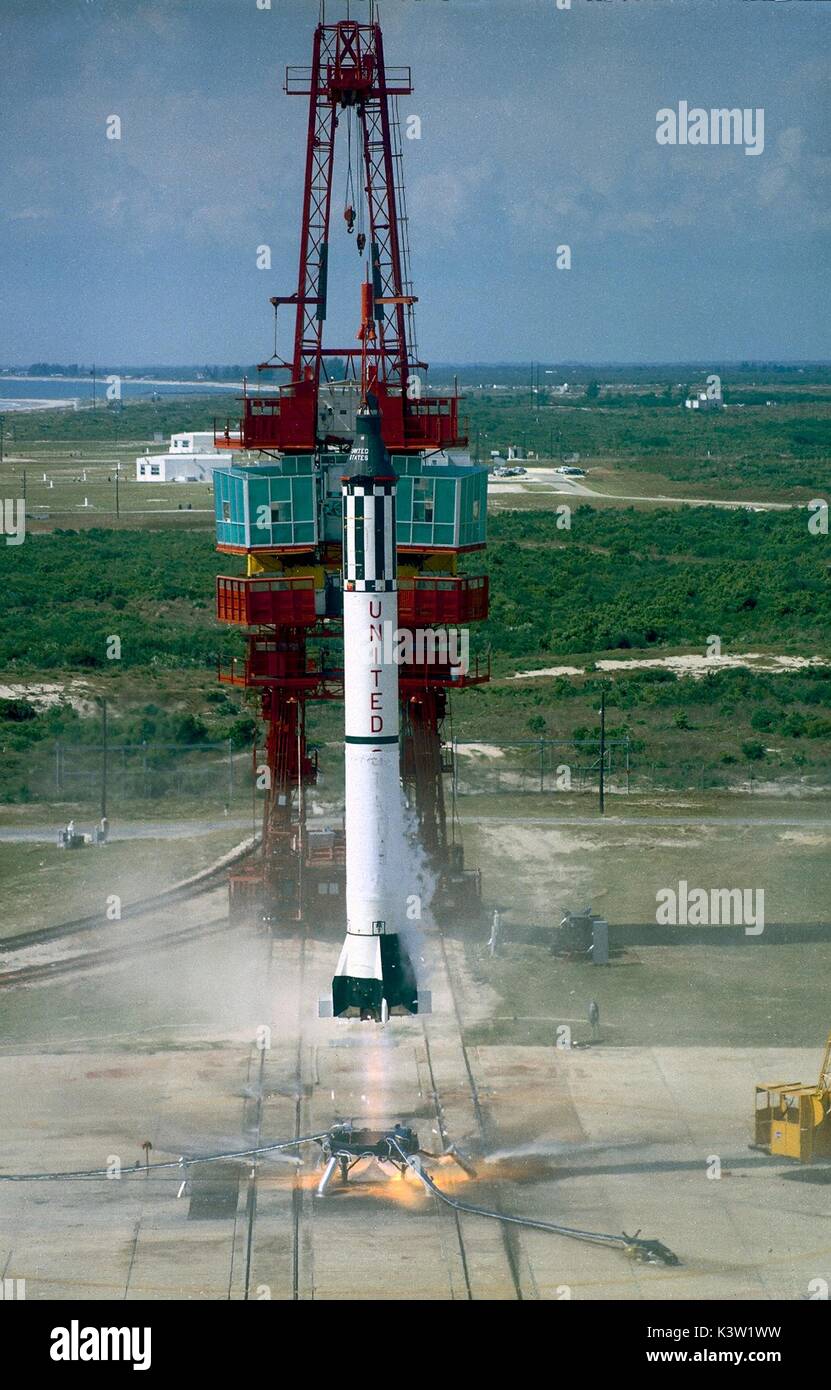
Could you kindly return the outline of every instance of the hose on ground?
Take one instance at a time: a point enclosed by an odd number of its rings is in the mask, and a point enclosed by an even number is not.
[[[581,1241],[621,1249],[630,1257],[641,1262],[676,1266],[680,1264],[679,1258],[660,1241],[643,1239],[636,1233],[632,1236],[588,1231],[530,1218],[499,1212],[454,1198],[444,1192],[411,1156],[407,1155],[391,1136],[390,1141],[402,1160],[439,1199],[457,1211],[468,1213],[531,1229],[536,1229]]]
[[[182,1169],[201,1164],[225,1160],[229,1161],[257,1157],[298,1147],[308,1142],[320,1141],[325,1137],[324,1133],[300,1137],[293,1140],[264,1145],[244,1150],[236,1150],[189,1157],[182,1155],[179,1159],[142,1164],[138,1162],[135,1167],[122,1168],[121,1176],[139,1175],[162,1170]],[[0,1174],[0,1181],[22,1182],[78,1180],[114,1177],[111,1167],[95,1169],[56,1172]]]

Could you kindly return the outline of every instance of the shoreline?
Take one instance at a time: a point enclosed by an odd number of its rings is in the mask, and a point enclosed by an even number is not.
[[[94,407],[92,394],[44,398],[23,396],[0,397],[0,413],[17,414],[59,409],[75,411]],[[196,390],[184,388],[205,388],[205,396],[220,393],[234,392],[242,389],[242,383],[213,383],[129,377],[121,377],[122,385],[183,388],[181,394],[189,397],[196,395]],[[53,382],[58,385],[62,383],[87,386],[87,378],[6,376],[0,378],[0,382]],[[122,405],[148,401],[148,396],[126,394],[122,399]],[[168,390],[162,399],[176,399],[176,390]],[[103,384],[106,380],[106,376],[98,379]]]
[[[96,374],[96,383],[104,383],[109,375],[120,376],[121,381],[138,384],[161,385],[184,385],[200,387],[204,386],[209,389],[242,388],[242,382],[230,381],[217,382],[138,377],[112,372]],[[91,381],[91,373],[87,376],[62,376],[56,375],[38,376],[27,374],[12,374],[0,373],[0,384],[4,381],[59,382],[85,384]]]

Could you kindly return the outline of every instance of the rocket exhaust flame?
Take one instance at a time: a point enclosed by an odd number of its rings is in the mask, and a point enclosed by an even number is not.
[[[442,1157],[450,1157],[457,1163],[468,1178],[475,1179],[477,1176],[476,1171],[468,1157],[460,1152],[455,1144],[451,1144],[447,1149]]]

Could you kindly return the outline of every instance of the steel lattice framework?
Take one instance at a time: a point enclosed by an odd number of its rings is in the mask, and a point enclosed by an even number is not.
[[[258,365],[260,372],[287,371],[291,378],[271,395],[245,393],[238,429],[229,422],[216,438],[218,446],[302,452],[317,445],[317,400],[325,358],[341,358],[355,376],[362,348],[324,346],[335,149],[343,112],[356,119],[361,161],[361,192],[368,214],[369,265],[375,338],[367,352],[373,391],[378,400],[384,441],[389,449],[405,452],[467,443],[459,424],[458,395],[431,398],[422,393],[418,371],[428,364],[419,361],[415,344],[412,287],[410,279],[397,98],[412,92],[410,67],[386,68],[380,25],[346,20],[331,25],[319,24],[315,32],[311,67],[287,67],[285,93],[309,98],[298,286],[292,295],[271,297],[275,312],[283,305],[296,309],[292,360],[276,356]]]
[[[397,98],[412,92],[410,68],[386,68],[380,25],[347,19],[315,30],[311,66],[286,68],[285,93],[309,98],[297,291],[271,299],[276,314],[281,305],[295,309],[292,360],[275,357],[259,365],[262,372],[286,371],[290,379],[271,393],[245,391],[242,418],[214,434],[217,446],[279,454],[282,459],[313,453],[318,469],[331,446],[318,416],[326,359],[342,358],[351,378],[370,388],[378,403],[383,441],[390,452],[421,455],[434,449],[467,443],[459,428],[458,395],[436,397],[421,394],[415,334]],[[343,832],[322,836],[306,826],[306,791],[317,778],[317,757],[309,751],[306,735],[306,704],[343,698],[343,671],[326,643],[343,640],[338,613],[329,607],[320,576],[340,575],[342,548],[321,529],[314,544],[247,553],[248,575],[217,579],[217,619],[247,628],[245,659],[220,672],[220,680],[258,694],[267,735],[265,748],[254,752],[255,784],[265,791],[261,857],[231,876],[232,910],[262,910],[266,918],[285,923],[301,920],[308,911],[337,918],[341,901],[332,891],[345,862]],[[461,676],[432,660],[401,668],[402,774],[426,849],[443,876],[448,902],[455,891],[458,912],[477,902],[475,875],[466,874],[444,804],[443,775],[447,770],[442,738],[448,690],[489,679],[479,666]],[[343,125],[356,129],[360,193],[368,230],[357,237],[359,251],[367,244],[369,272],[363,284],[361,347],[325,347],[335,147]],[[480,577],[456,576],[456,553],[447,550],[444,573],[436,557],[409,545],[406,558],[411,570],[398,614],[403,628],[467,623],[487,617],[487,582]]]
[[[332,26],[317,26],[311,69],[288,68],[285,87],[288,94],[309,96],[310,100],[293,367],[294,380],[303,380],[309,371],[318,384],[326,309],[333,169],[339,109],[354,108],[360,129],[369,224],[370,256],[378,336],[376,368],[379,382],[397,385],[406,397],[409,363],[397,197],[393,130],[396,125],[395,97],[412,93],[409,68],[386,71],[380,26],[344,21]],[[393,323],[388,320],[383,301],[392,301]]]

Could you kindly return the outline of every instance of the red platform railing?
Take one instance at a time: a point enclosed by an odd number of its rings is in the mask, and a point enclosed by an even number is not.
[[[399,579],[398,619],[401,626],[454,625],[485,619],[488,614],[489,588],[487,576],[444,577],[418,576]]]
[[[273,625],[301,626],[314,624],[316,620],[314,581],[312,577],[262,577],[258,576],[242,578],[219,576],[216,582],[216,616],[219,621],[246,626]]]
[[[403,414],[403,444],[411,448],[421,446],[441,447],[467,444],[467,436],[464,427],[460,427],[458,397],[424,398],[407,402]]]
[[[250,637],[248,654],[244,660],[233,658],[227,667],[218,662],[217,677],[221,683],[250,688],[278,687],[313,700],[343,700],[343,673],[342,669],[322,667],[313,656],[302,660],[295,651],[285,650],[279,643]],[[432,687],[459,689],[488,682],[490,678],[490,656],[484,659],[477,657],[464,669],[445,660],[427,661],[401,665],[399,680],[401,694],[410,694]]]
[[[219,426],[214,420],[214,443],[216,448],[310,452],[315,448],[317,428],[317,395],[312,380],[304,380],[278,386],[273,392],[241,396],[242,415]],[[389,450],[415,451],[424,448],[462,446],[467,443],[467,421],[459,417],[459,396],[405,398],[400,390],[379,382],[376,387],[383,440]],[[357,358],[359,354],[346,350],[344,356]]]
[[[217,664],[217,679],[221,683],[250,688],[263,688],[274,687],[315,700],[343,699],[343,671],[339,669],[324,667],[316,657],[302,653],[292,644],[249,635],[247,656],[242,660],[233,657],[229,665]]]
[[[403,664],[400,669],[399,686],[402,694],[409,694],[425,688],[439,686],[444,688],[457,689],[487,683],[490,679],[490,655],[485,660],[478,657],[468,665],[466,670],[452,666],[447,662],[427,662],[415,664]]]

